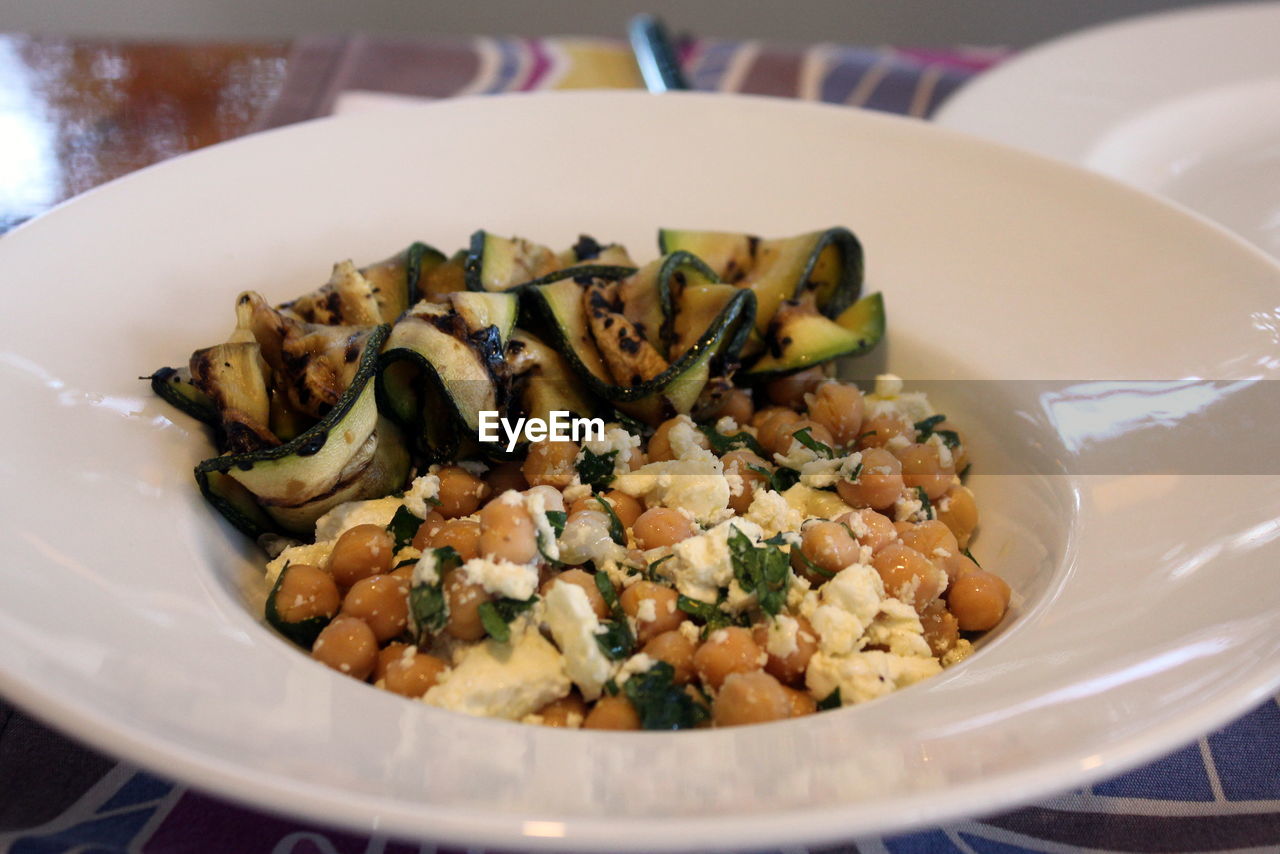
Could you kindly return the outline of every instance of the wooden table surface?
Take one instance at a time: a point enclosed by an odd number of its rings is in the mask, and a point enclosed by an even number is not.
[[[0,35],[0,233],[68,198],[117,177],[172,156],[244,134],[253,129],[257,118],[279,93],[288,65],[289,43],[226,44],[196,43],[140,43]]]

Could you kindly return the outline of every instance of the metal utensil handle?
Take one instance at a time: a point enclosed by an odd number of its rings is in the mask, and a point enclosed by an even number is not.
[[[680,67],[674,47],[664,26],[658,18],[649,14],[641,14],[634,17],[628,25],[628,33],[632,48],[643,79],[648,90],[654,93],[691,89]]]

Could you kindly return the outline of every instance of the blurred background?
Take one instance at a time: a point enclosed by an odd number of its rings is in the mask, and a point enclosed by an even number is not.
[[[1192,5],[1191,0],[793,0],[762,2],[751,0],[562,0],[541,3],[534,0],[87,0],[0,0],[0,30],[35,34],[145,38],[269,38],[301,34],[351,32],[456,35],[621,35],[627,17],[644,10],[663,16],[673,31],[723,38],[758,38],[780,43],[912,44],[917,46],[994,45],[1021,47],[1087,25],[1149,11]]]

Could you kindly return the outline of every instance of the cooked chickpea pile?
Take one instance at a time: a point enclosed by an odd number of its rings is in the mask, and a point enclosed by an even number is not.
[[[749,724],[782,719],[872,699],[935,673],[971,652],[971,635],[997,626],[1010,603],[1010,587],[972,559],[967,549],[979,519],[973,496],[956,475],[968,466],[967,452],[957,430],[892,377],[881,377],[871,395],[813,369],[780,379],[754,392],[733,388],[697,424],[683,415],[659,425],[645,443],[613,424],[602,441],[535,443],[522,462],[434,466],[402,496],[344,505],[319,521],[316,544],[290,546],[270,563],[269,619],[326,666],[389,691],[467,713],[492,715],[551,726],[620,729]]]

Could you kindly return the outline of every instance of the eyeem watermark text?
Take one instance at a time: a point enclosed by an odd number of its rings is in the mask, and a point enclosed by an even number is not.
[[[482,442],[500,442],[499,428],[506,437],[506,453],[512,453],[522,437],[526,441],[571,441],[578,442],[604,439],[605,421],[599,418],[574,418],[570,411],[554,410],[549,413],[550,419],[534,418],[519,418],[514,421],[500,416],[498,411],[480,410],[479,415],[478,439]]]

